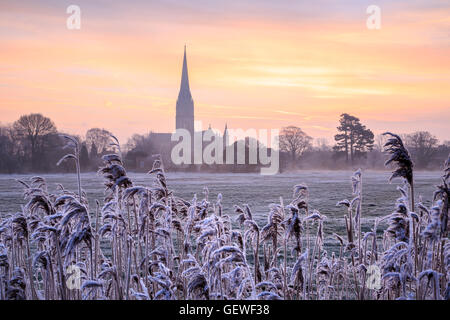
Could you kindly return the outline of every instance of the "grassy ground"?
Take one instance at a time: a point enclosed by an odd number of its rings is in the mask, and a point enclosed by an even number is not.
[[[272,203],[279,203],[279,196],[283,197],[287,204],[292,198],[292,186],[300,183],[308,185],[310,193],[310,208],[318,210],[328,218],[324,225],[325,235],[330,235],[334,232],[345,236],[345,224],[344,219],[345,209],[335,206],[338,201],[346,198],[351,199],[350,171],[302,171],[297,173],[283,174],[272,176],[262,176],[258,174],[213,174],[191,173],[167,173],[169,189],[173,189],[176,195],[189,201],[196,193],[199,199],[203,197],[203,188],[208,187],[210,194],[210,199],[216,199],[218,192],[222,193],[223,199],[224,213],[233,216],[233,205],[249,204],[260,227],[265,224],[269,210],[268,205]],[[363,173],[363,208],[362,230],[366,231],[373,226],[374,218],[385,216],[394,210],[395,200],[400,196],[396,189],[398,180],[391,184],[387,182],[390,173],[386,171],[368,171]],[[0,215],[17,212],[25,202],[22,195],[23,188],[14,179],[29,179],[33,175],[0,175]],[[415,172],[417,201],[423,196],[423,201],[428,207],[435,185],[439,183],[441,172]],[[93,173],[84,173],[82,177],[82,187],[87,192],[90,204],[90,210],[93,211],[95,198],[102,201],[103,197],[103,185],[102,178]],[[76,176],[72,174],[51,174],[42,176],[46,179],[50,189],[55,190],[58,183],[63,184],[65,188],[73,191],[77,190]],[[128,173],[135,185],[149,186],[152,182],[152,178],[145,174],[138,174]],[[329,236],[325,240],[325,249],[335,249],[337,244],[336,239]]]

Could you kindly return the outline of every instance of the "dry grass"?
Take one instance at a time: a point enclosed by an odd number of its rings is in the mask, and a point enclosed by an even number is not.
[[[77,195],[61,187],[55,194],[48,193],[44,178],[35,177],[29,182],[22,181],[26,203],[21,212],[7,216],[0,222],[0,299],[267,299],[450,299],[450,242],[448,238],[448,214],[450,166],[447,160],[441,185],[437,187],[431,209],[418,202],[416,212],[413,197],[413,168],[407,151],[398,136],[392,134],[386,149],[392,155],[389,161],[398,164],[394,175],[405,179],[404,186],[398,188],[400,194],[394,212],[383,217],[389,224],[384,233],[377,230],[378,220],[371,231],[363,233],[361,227],[363,192],[362,174],[359,169],[352,177],[352,199],[338,202],[345,208],[346,234],[332,234],[340,243],[339,253],[330,253],[323,249],[325,215],[310,207],[308,186],[295,185],[292,200],[285,205],[284,200],[270,206],[265,226],[258,226],[248,205],[234,206],[234,217],[223,214],[221,194],[217,199],[210,199],[206,188],[202,200],[195,197],[189,201],[178,197],[168,188],[162,162],[157,158],[150,173],[154,182],[148,186],[135,186],[128,177],[119,153],[103,156],[104,165],[98,172],[105,178],[105,195],[102,208],[98,202],[92,216],[80,179]],[[80,289],[71,289],[74,278],[68,271],[74,266],[80,271]],[[73,159],[78,163],[77,141],[67,138],[75,152],[61,160]]]

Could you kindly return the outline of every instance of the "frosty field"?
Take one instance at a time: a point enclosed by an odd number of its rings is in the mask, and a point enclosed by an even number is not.
[[[350,181],[351,171],[303,171],[296,173],[289,173],[272,176],[262,176],[258,174],[217,174],[195,173],[167,173],[168,188],[174,191],[175,195],[190,201],[196,193],[199,199],[203,198],[203,188],[208,187],[210,200],[214,202],[218,194],[222,192],[224,213],[230,215],[233,221],[236,216],[233,210],[233,205],[249,204],[254,214],[256,222],[261,226],[265,225],[270,203],[279,203],[279,197],[282,196],[286,205],[292,200],[292,187],[297,184],[306,184],[310,191],[310,208],[319,210],[328,219],[324,222],[325,240],[325,248],[329,249],[337,245],[336,239],[331,237],[332,232],[345,236],[345,224],[344,217],[346,210],[341,207],[335,207],[339,200],[352,198]],[[385,216],[393,212],[395,208],[395,202],[400,193],[395,189],[402,181],[396,180],[389,184],[388,179],[391,172],[387,171],[363,171],[363,179],[362,230],[366,231],[373,226],[374,219]],[[23,188],[15,179],[27,180],[34,175],[0,175],[0,212],[1,216],[19,211],[26,202],[23,198]],[[440,182],[441,172],[415,172],[415,181],[417,190],[415,199],[423,198],[423,203],[428,206],[435,186]],[[103,178],[93,173],[84,173],[81,178],[83,188],[88,195],[91,213],[95,208],[95,198],[103,204]],[[61,183],[67,189],[76,192],[77,188],[76,174],[47,174],[41,176],[46,179],[51,192],[55,190],[57,184]],[[146,174],[129,173],[128,175],[136,186],[150,186],[154,179]]]

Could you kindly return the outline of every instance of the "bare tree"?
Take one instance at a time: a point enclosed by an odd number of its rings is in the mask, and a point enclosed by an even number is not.
[[[108,130],[104,129],[96,128],[90,128],[86,133],[86,142],[87,146],[91,148],[90,152],[91,150],[92,152],[92,147],[94,144],[96,148],[98,152],[101,153],[108,150],[110,146],[110,142],[111,134]]]
[[[18,137],[24,138],[29,141],[31,149],[31,158],[32,166],[36,165],[36,157],[37,153],[43,142],[43,138],[49,135],[57,132],[56,128],[52,120],[46,117],[41,114],[22,115],[15,123],[14,121],[13,127]]]
[[[418,131],[411,134],[406,134],[405,142],[411,153],[417,167],[421,168],[425,168],[433,159],[435,155],[437,150],[436,148],[438,144],[438,139],[429,132],[427,131]]]
[[[292,161],[294,161],[303,154],[306,150],[312,146],[312,138],[309,136],[302,130],[298,127],[294,126],[283,127],[281,131],[279,138],[280,150],[286,152],[290,153]]]

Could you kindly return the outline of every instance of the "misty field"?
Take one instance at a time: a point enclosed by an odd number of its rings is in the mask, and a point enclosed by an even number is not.
[[[309,205],[328,217],[327,221],[324,225],[325,234],[330,235],[334,232],[345,234],[345,222],[344,217],[346,210],[336,206],[337,202],[346,198],[351,198],[351,171],[302,171],[297,173],[281,174],[270,176],[262,176],[258,174],[220,174],[198,173],[166,173],[167,185],[177,196],[190,201],[196,193],[199,198],[203,197],[203,190],[206,186],[210,193],[210,198],[215,199],[220,192],[223,197],[223,212],[235,218],[233,206],[248,204],[253,211],[255,221],[262,227],[266,222],[270,204],[279,202],[280,195],[287,201],[292,198],[292,187],[297,184],[307,184],[310,194]],[[364,171],[363,209],[362,224],[363,232],[373,227],[374,219],[390,214],[395,208],[395,204],[398,194],[396,187],[401,184],[400,179],[389,184],[388,180],[390,175],[390,171]],[[18,183],[15,179],[28,180],[34,175],[0,175],[0,214],[12,213],[21,210],[21,206],[25,204],[22,185]],[[424,205],[429,205],[435,186],[440,183],[441,171],[433,172],[416,172],[415,177],[418,197],[423,197]],[[104,189],[103,178],[95,173],[84,173],[81,177],[83,189],[87,194],[91,211],[95,208],[95,198],[102,202]],[[77,192],[77,178],[75,174],[47,174],[41,176],[46,179],[50,191],[55,191],[57,184],[61,184],[67,189],[73,192]],[[146,174],[129,173],[128,175],[135,185],[150,186],[154,179]],[[324,239],[325,249],[335,249],[338,244],[337,240],[331,236]]]

